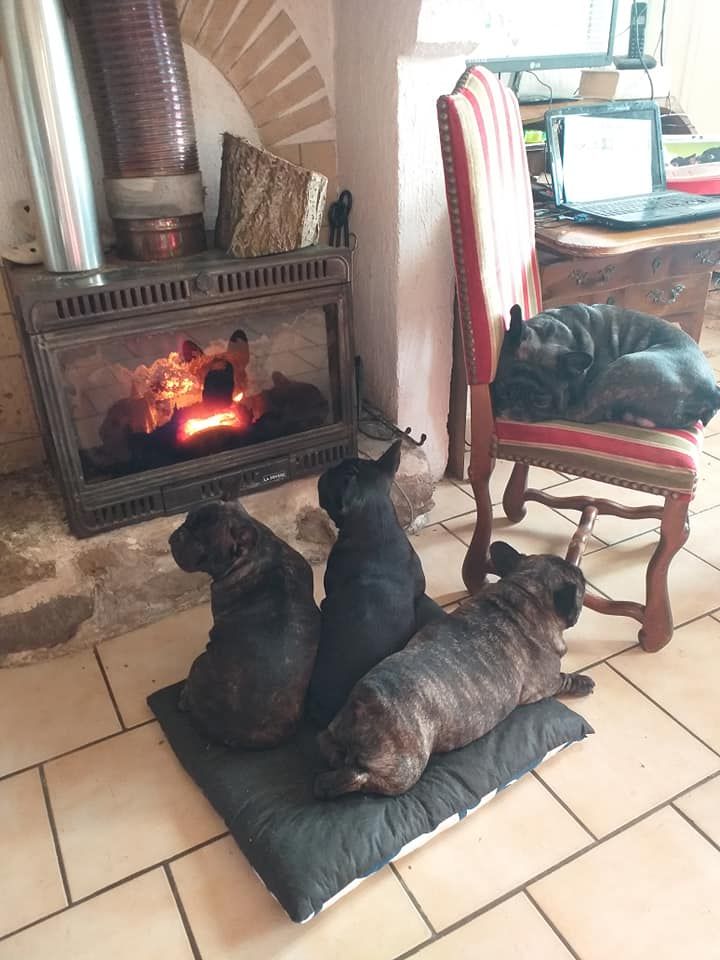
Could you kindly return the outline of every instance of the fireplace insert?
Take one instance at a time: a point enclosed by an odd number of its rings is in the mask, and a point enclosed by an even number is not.
[[[243,261],[210,252],[163,265],[110,265],[97,274],[56,276],[36,268],[7,268],[9,284],[48,454],[64,496],[71,530],[80,537],[159,515],[178,512],[231,491],[246,492],[317,471],[356,452],[357,437],[350,294],[351,260],[347,250],[313,247],[296,253]]]

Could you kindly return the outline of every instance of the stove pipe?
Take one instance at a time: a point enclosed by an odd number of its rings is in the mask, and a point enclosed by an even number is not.
[[[71,13],[76,27],[97,122],[105,174],[105,189],[121,255],[142,260],[164,259],[198,252],[206,247],[203,213],[203,194],[189,84],[175,0],[71,0]]]
[[[46,268],[54,272],[78,272],[98,269],[103,264],[90,167],[61,0],[0,0],[0,34],[5,64],[19,128],[23,138],[36,205]]]

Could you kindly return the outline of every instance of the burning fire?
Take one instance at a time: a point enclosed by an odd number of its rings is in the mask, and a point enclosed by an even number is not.
[[[183,440],[187,440],[198,433],[206,430],[221,427],[240,429],[244,426],[243,421],[236,410],[229,409],[206,417],[198,418],[191,418],[185,421],[181,429],[180,435]]]
[[[244,391],[240,391],[234,395],[233,398],[233,402],[239,403],[239,402],[243,400],[244,396]]]

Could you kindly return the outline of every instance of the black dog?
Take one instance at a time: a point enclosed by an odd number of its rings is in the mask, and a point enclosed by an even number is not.
[[[313,598],[312,570],[304,558],[262,524],[252,519],[239,503],[209,503],[190,512],[182,525],[169,537],[172,553],[177,565],[187,572],[204,571],[212,577],[211,602],[214,622],[206,650],[194,661],[181,695],[181,709],[188,709],[200,728],[213,740],[246,748],[263,748],[277,745],[294,733],[302,712],[320,634],[320,615]]]
[[[390,496],[391,485],[400,463],[401,443],[399,439],[377,460],[348,459],[325,472],[319,480],[319,501],[338,528],[338,538],[329,555],[324,581],[326,596],[321,605],[322,629],[320,645],[310,685],[309,708],[311,717],[323,726],[327,725],[343,704],[356,681],[385,657],[401,649],[420,626],[432,619],[445,617],[440,607],[424,594],[425,580],[420,561],[399,523]]]
[[[714,372],[698,346],[680,327],[653,316],[604,304],[589,306],[579,304],[547,310],[523,323],[519,306],[511,309],[511,322],[502,347],[492,394],[495,414],[525,421],[564,419],[580,422],[619,421],[646,427],[683,428],[700,421],[706,425],[720,407],[720,395]]]
[[[517,706],[560,694],[586,695],[595,685],[588,676],[560,673],[561,656],[567,651],[562,632],[577,621],[584,597],[584,579],[580,570],[562,558],[546,555],[524,556],[499,541],[491,546],[491,558],[502,579],[471,599],[442,621],[426,625],[401,651],[385,659],[356,684],[346,705],[319,738],[321,750],[333,770],[316,777],[315,794],[320,800],[355,791],[393,795],[402,794],[416,784],[433,753],[444,753],[464,746],[488,732]]]

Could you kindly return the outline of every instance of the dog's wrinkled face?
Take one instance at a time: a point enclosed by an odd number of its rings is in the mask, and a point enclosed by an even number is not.
[[[581,612],[585,590],[585,579],[581,570],[563,558],[552,555],[523,555],[506,543],[499,540],[490,546],[490,555],[496,572],[502,579],[511,578],[520,584],[533,588],[533,592],[537,595],[539,586],[547,596],[549,605],[559,620],[563,630],[572,626],[577,622]]]
[[[183,524],[168,538],[172,554],[179,567],[186,572],[206,572],[215,580],[224,576],[240,560],[248,556],[256,545],[258,533],[254,521],[238,503],[218,503],[212,502],[190,511]]]
[[[511,323],[504,340],[492,389],[493,408],[496,415],[529,422],[563,417],[569,407],[575,400],[593,360],[590,354],[573,349],[572,337],[568,328],[551,315],[541,314],[524,323],[518,306],[511,309]]]
[[[398,440],[377,460],[346,459],[336,466],[329,469],[318,480],[319,503],[339,528],[347,516],[377,497],[387,498],[395,475],[399,466],[402,440]]]

